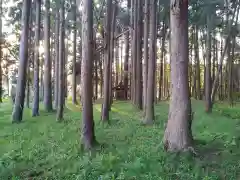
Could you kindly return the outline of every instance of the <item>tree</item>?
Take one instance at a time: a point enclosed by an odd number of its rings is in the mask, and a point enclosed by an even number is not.
[[[148,69],[148,57],[149,53],[148,48],[149,28],[149,0],[145,0],[144,17],[144,45],[143,64],[143,102],[144,114],[146,110],[147,92],[147,87]]]
[[[147,95],[146,102],[146,111],[145,118],[143,122],[145,124],[152,124],[154,120],[154,101],[155,95],[154,97],[155,81],[156,72],[155,74],[156,66],[156,14],[157,0],[153,0],[149,3],[150,5],[150,29],[150,34],[149,53],[149,58],[147,68],[148,66],[147,79],[147,90],[146,97]]]
[[[58,100],[59,94],[59,88],[58,90],[59,86],[59,57],[60,53],[59,48],[60,47],[59,44],[59,24],[60,22],[59,17],[60,19],[59,14],[59,4],[58,4],[56,9],[56,13],[55,28],[55,65],[54,63],[55,67],[54,66],[55,70],[55,74],[54,89],[54,105],[57,110],[58,106],[58,104],[59,98]]]
[[[171,30],[170,45],[171,57],[170,61],[171,65],[171,96],[169,114],[167,125],[164,136],[163,140],[165,149],[169,151],[181,151],[185,150],[190,146],[192,142],[191,126],[191,103],[189,95],[190,95],[188,85],[188,21],[188,0],[170,0],[170,26]]]
[[[82,24],[82,35],[83,33],[82,40],[82,66],[81,70],[82,74],[81,76],[82,80],[81,79],[82,85],[81,97],[82,99],[82,143],[84,147],[86,150],[90,149],[96,144],[96,140],[94,132],[93,108],[93,104],[92,100],[93,94],[92,84],[93,60],[93,1],[91,0],[83,0]]]
[[[65,86],[64,77],[64,70],[65,66],[64,61],[64,48],[65,30],[64,32],[65,24],[65,15],[64,0],[61,0],[60,5],[60,28],[59,47],[59,65],[58,69],[59,73],[58,82],[58,99],[57,117],[57,121],[62,121],[63,119],[64,97],[64,84]]]
[[[104,101],[102,107],[102,121],[104,122],[108,122],[109,120],[109,115],[110,99],[109,95],[110,91],[110,71],[111,61],[110,42],[111,26],[110,21],[111,23],[112,7],[112,0],[107,0],[107,5],[106,24],[106,32],[104,36],[106,46],[104,50],[104,84]]]
[[[129,77],[128,79],[129,71],[128,73],[129,69],[129,41],[129,35],[130,35],[129,31],[125,33],[124,38],[125,47],[124,50],[125,54],[124,59],[124,78],[123,82],[124,86],[124,92],[125,100],[129,99],[128,98],[128,91]],[[131,0],[128,0],[128,10],[127,25],[130,25],[130,12],[131,4]]]
[[[206,52],[206,67],[205,88],[205,94],[206,108],[206,112],[210,112],[212,111],[211,94],[212,81],[211,74],[211,46],[212,48],[211,42],[212,36],[211,38],[212,26],[212,18],[210,14],[208,18],[207,16],[207,40],[206,47],[207,45]]]
[[[24,105],[25,94],[26,80],[26,75],[28,60],[28,43],[29,23],[29,18],[30,14],[31,0],[24,0],[23,4],[22,17],[22,28],[20,46],[19,56],[20,61],[18,71],[17,87],[16,90],[15,103],[12,115],[12,122],[15,123],[21,122],[22,120]]]
[[[50,6],[50,2],[49,0],[45,0],[45,5],[44,24],[44,49],[45,53],[44,66],[44,107],[47,112],[52,111],[52,100],[51,75],[52,68],[50,56],[50,11],[49,13]]]
[[[141,110],[143,109],[142,101],[142,97],[143,93],[142,94],[143,89],[142,80],[143,79],[142,74],[142,49],[143,25],[143,15],[142,17],[143,11],[143,0],[137,0],[139,1],[137,4],[137,14],[136,12],[137,18],[137,25],[136,32],[137,44],[134,44],[137,46],[136,51],[136,57],[135,55],[136,61],[135,59],[136,65],[136,103],[137,107]]]
[[[74,5],[73,10],[73,24],[74,22],[73,27],[73,62],[72,69],[73,67],[72,72],[73,72],[72,77],[72,102],[73,104],[77,104],[76,93],[76,54],[77,50],[76,52],[77,41],[76,37],[77,33],[76,20],[76,10],[77,12],[76,0],[72,1],[74,2],[73,7]]]
[[[38,51],[39,44],[40,34],[41,16],[40,18],[41,12],[41,0],[37,0],[36,3],[36,19],[35,36],[35,43],[34,60],[34,97],[33,101],[32,116],[38,116],[39,114],[39,49]]]

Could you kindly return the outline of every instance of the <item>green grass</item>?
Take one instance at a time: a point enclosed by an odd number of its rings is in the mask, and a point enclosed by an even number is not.
[[[55,119],[55,114],[41,112],[41,117],[31,118],[31,110],[25,109],[24,119],[21,124],[11,124],[11,107],[8,103],[0,104],[0,180],[15,179],[31,179],[86,180],[129,180],[133,179],[140,180],[190,180],[194,179],[205,180],[219,180],[217,179],[235,180],[239,179],[240,159],[240,118],[236,118],[237,108],[232,109],[223,104],[217,105],[214,112],[210,115],[205,115],[203,103],[194,101],[193,106],[194,114],[193,133],[196,140],[196,150],[200,156],[194,157],[187,153],[181,154],[176,154],[164,152],[161,142],[164,134],[164,123],[166,122],[168,114],[168,107],[167,103],[161,103],[156,106],[156,121],[155,125],[146,127],[140,125],[141,113],[137,112],[128,102],[117,102],[113,105],[110,125],[103,125],[99,123],[100,115],[100,105],[95,105],[94,110],[97,140],[103,145],[92,152],[82,152],[80,146],[80,136],[81,116],[80,107],[75,107],[69,104],[69,108],[65,113],[65,120],[61,123],[57,123]]]

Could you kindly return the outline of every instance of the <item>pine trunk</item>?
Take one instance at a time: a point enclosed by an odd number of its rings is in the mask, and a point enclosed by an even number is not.
[[[45,53],[44,66],[44,107],[47,112],[53,111],[52,110],[52,92],[51,77],[52,65],[50,57],[50,11],[49,13],[50,7],[50,2],[49,0],[45,0],[45,6],[44,25],[44,49]]]
[[[92,95],[93,97],[92,84],[92,78],[93,60],[92,62],[93,56],[93,1],[91,0],[83,0],[82,24],[82,31],[84,35],[82,38],[82,92],[81,96],[82,98],[82,109],[83,107],[82,114],[82,143],[84,147],[85,151],[90,149],[96,144],[96,140],[94,132],[93,108]]]
[[[30,27],[29,18],[30,14],[31,0],[24,0],[23,4],[22,17],[22,28],[20,44],[20,48],[19,55],[20,59],[18,71],[18,75],[17,86],[16,90],[15,103],[12,115],[12,122],[15,123],[21,122],[22,120],[24,106],[25,92],[27,73],[27,67],[26,69],[28,62],[28,43],[29,25]]]
[[[171,0],[170,6],[171,38],[170,36],[171,46],[170,50],[171,52],[171,61],[170,59],[171,67],[171,96],[169,114],[167,125],[164,136],[164,144],[165,150],[170,151],[183,151],[187,149],[191,145],[192,141],[191,126],[191,103],[189,94],[188,81],[188,17],[188,0]]]

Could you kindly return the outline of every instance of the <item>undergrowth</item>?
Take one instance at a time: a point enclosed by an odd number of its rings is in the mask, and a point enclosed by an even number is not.
[[[181,154],[168,153],[163,150],[161,142],[164,134],[164,128],[168,115],[168,107],[167,103],[161,103],[156,106],[156,123],[152,126],[141,126],[140,122],[142,118],[142,114],[126,102],[115,102],[112,108],[110,125],[103,125],[100,123],[100,115],[101,105],[97,104],[94,108],[96,135],[98,142],[102,144],[95,151],[89,152],[85,152],[81,151],[80,144],[81,116],[80,107],[68,104],[68,108],[65,112],[64,121],[61,123],[56,123],[55,113],[46,113],[41,111],[39,117],[31,118],[31,110],[25,109],[24,119],[21,124],[11,124],[10,116],[12,108],[8,103],[0,104],[0,179],[26,179],[93,180],[182,180],[198,179],[200,180],[214,180],[223,179],[232,180],[239,179],[240,159],[240,122],[239,118],[232,118],[239,112],[230,110],[227,106],[216,106],[214,113],[208,115],[204,113],[204,107],[201,102],[193,101],[194,120],[192,130],[196,142],[195,147],[199,155],[195,157],[187,153]],[[228,112],[232,117],[225,116],[222,112]]]

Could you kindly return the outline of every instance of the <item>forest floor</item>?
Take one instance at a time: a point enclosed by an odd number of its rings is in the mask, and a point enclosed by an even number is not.
[[[199,156],[193,156],[189,153],[177,154],[164,152],[162,145],[162,140],[164,132],[164,125],[168,116],[168,104],[164,102],[156,105],[156,121],[154,125],[146,127],[140,125],[141,113],[137,112],[128,102],[115,102],[112,108],[110,125],[103,125],[99,122],[100,116],[100,104],[94,106],[95,123],[97,140],[103,145],[91,152],[83,152],[80,148],[80,133],[81,115],[80,108],[69,104],[65,114],[65,120],[61,123],[56,122],[54,113],[49,113],[41,112],[41,116],[34,118],[31,117],[31,110],[25,109],[24,119],[21,124],[12,124],[10,119],[12,107],[9,103],[0,104],[0,179],[36,179],[79,180],[162,180],[193,180],[197,179],[202,180],[220,180],[218,179],[235,180],[240,179],[240,106],[230,109],[227,105],[221,104],[216,105],[212,114],[208,115],[204,113],[204,106],[202,102],[193,101],[193,111],[195,112],[193,126],[193,134],[196,141],[195,148]]]

